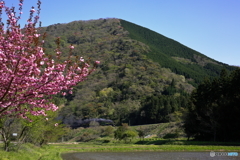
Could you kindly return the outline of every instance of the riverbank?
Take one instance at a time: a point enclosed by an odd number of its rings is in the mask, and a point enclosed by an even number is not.
[[[240,147],[238,143],[229,147],[230,143],[217,143],[219,144],[208,142],[202,142],[179,140],[158,140],[152,141],[154,140],[148,140],[150,141],[144,140],[146,141],[130,142],[127,144],[120,142],[115,142],[117,141],[106,143],[106,141],[97,141],[84,143],[84,142],[79,143],[73,142],[75,143],[58,143],[50,144],[41,148],[34,146],[30,144],[23,145],[19,151],[15,152],[8,152],[0,151],[0,160],[17,160],[21,159],[28,160],[34,160],[38,159],[45,160],[62,160],[61,154],[65,153],[78,152],[126,152],[161,151],[188,151],[192,152],[197,151],[197,152],[204,151],[210,152],[211,151],[219,151],[240,152]]]

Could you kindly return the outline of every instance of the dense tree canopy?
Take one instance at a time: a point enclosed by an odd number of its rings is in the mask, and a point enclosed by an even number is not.
[[[226,70],[223,70],[220,77],[212,80],[207,79],[192,93],[191,98],[191,103],[189,107],[189,112],[185,120],[185,130],[188,135],[196,138],[202,140],[227,141],[240,141],[239,135],[240,133],[239,125],[240,123],[240,110],[239,106],[240,100],[240,87],[239,83],[240,77],[240,69],[237,69],[229,75],[227,74]]]

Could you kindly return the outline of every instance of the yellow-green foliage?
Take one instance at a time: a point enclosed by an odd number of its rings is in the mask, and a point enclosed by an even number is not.
[[[54,147],[50,146],[46,146],[42,148],[34,146],[35,145],[29,144],[24,144],[18,151],[14,151],[6,152],[1,149],[0,152],[0,160],[35,160],[39,159],[44,160],[61,160],[61,155],[60,157],[61,151],[61,149],[55,149]]]

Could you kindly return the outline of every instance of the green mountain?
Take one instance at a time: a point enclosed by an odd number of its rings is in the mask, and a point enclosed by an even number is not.
[[[63,53],[62,60],[68,56],[68,45],[73,44],[75,48],[72,54],[90,60],[100,60],[101,63],[93,74],[90,75],[87,80],[74,88],[74,94],[63,97],[59,96],[59,100],[66,98],[66,102],[60,113],[60,117],[64,122],[69,124],[74,127],[79,126],[84,119],[93,118],[101,118],[113,120],[115,124],[127,123],[132,124],[140,124],[164,122],[168,122],[175,113],[182,109],[186,108],[189,93],[201,82],[204,77],[213,77],[218,76],[223,67],[228,71],[232,71],[236,68],[219,62],[218,62],[175,41],[148,29],[120,19],[98,19],[100,20],[76,21],[65,24],[57,24],[42,28],[42,32],[47,32],[46,42],[44,47],[47,54],[54,54],[54,50],[57,46],[54,42],[56,37],[60,37],[60,47]]]
[[[126,21],[122,20],[121,21],[122,26],[129,32],[129,37],[144,43],[150,47],[150,52],[144,54],[149,58],[159,63],[163,67],[170,68],[173,72],[178,74],[183,75],[187,78],[194,79],[194,83],[197,84],[202,81],[202,77],[207,77],[218,76],[221,71],[223,67],[229,70],[233,70],[236,68],[214,60],[194,50],[185,46],[178,42],[148,29]]]

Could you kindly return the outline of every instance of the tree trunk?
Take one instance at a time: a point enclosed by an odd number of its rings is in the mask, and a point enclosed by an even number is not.
[[[11,119],[7,120],[1,119],[0,122],[0,133],[2,137],[4,145],[4,150],[8,152],[10,150],[11,136],[11,125],[13,124],[14,120],[15,119]]]
[[[10,143],[10,138],[4,131],[4,129],[2,129],[1,133],[3,140],[4,146],[4,150],[8,152],[9,151]]]
[[[4,141],[4,149],[7,153],[9,151],[10,145],[10,140],[6,141]]]

